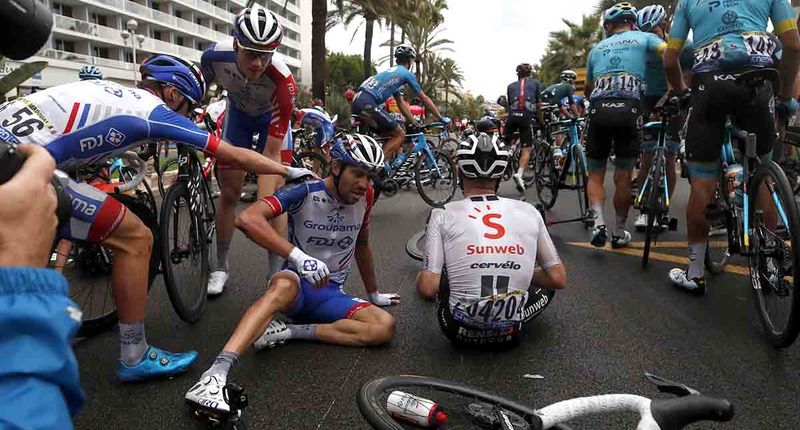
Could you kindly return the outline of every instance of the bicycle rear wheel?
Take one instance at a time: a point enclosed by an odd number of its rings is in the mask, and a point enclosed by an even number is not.
[[[589,208],[588,191],[588,176],[583,149],[580,145],[572,146],[573,158],[575,165],[575,188],[578,194],[578,215],[581,217],[587,216]],[[593,220],[584,219],[583,223],[584,228],[591,228],[594,224]]]
[[[322,155],[316,152],[306,151],[307,152],[302,152],[295,155],[293,160],[296,167],[301,167],[313,171],[319,178],[325,178],[329,173],[329,168],[330,168],[328,160]]]
[[[707,212],[706,216],[711,227],[707,241],[706,252],[704,258],[704,264],[707,270],[715,275],[723,273],[729,261],[732,254],[730,247],[730,241],[736,239],[737,231],[732,213],[733,209],[735,203],[731,201],[727,193],[720,190],[725,190],[726,186],[724,180],[721,179],[711,205]],[[724,231],[725,236],[721,236]]]
[[[647,216],[647,223],[645,231],[645,240],[642,257],[642,264],[643,268],[647,268],[649,262],[649,258],[652,242],[657,239],[662,218],[667,210],[664,196],[666,192],[663,183],[665,172],[663,154],[659,153],[659,156],[653,166],[645,185],[640,185],[648,187],[645,191],[645,206],[641,212]]]
[[[161,249],[163,257],[162,264],[165,284],[171,302],[175,311],[182,320],[188,323],[193,323],[200,319],[206,305],[209,271],[208,244],[205,239],[205,233],[200,210],[192,210],[190,191],[186,182],[180,181],[170,187],[162,204],[160,227],[161,233]]]
[[[458,187],[457,170],[455,164],[446,152],[438,149],[430,149],[433,159],[431,160],[425,152],[419,154],[416,160],[414,179],[418,191],[423,200],[432,207],[440,207],[452,200]]]
[[[558,185],[559,181],[558,174],[552,154],[552,150],[549,144],[543,142],[537,148],[532,157],[534,164],[534,179],[538,198],[546,211],[553,207],[557,199],[559,189]]]
[[[752,180],[750,207],[753,223],[749,261],[750,265],[750,276],[761,321],[767,333],[768,340],[777,348],[787,347],[795,341],[800,330],[800,296],[797,292],[799,279],[793,272],[800,262],[798,252],[800,245],[800,214],[791,188],[785,175],[778,165],[773,162],[762,166]]]
[[[357,398],[357,404],[360,412],[374,430],[398,430],[419,428],[394,419],[387,410],[387,401],[390,394],[395,391],[400,391],[431,400],[442,406],[448,415],[448,428],[470,429],[479,428],[501,428],[494,408],[499,408],[512,424],[514,430],[540,430],[542,426],[541,420],[536,414],[535,410],[507,399],[452,382],[426,377],[406,375],[383,377],[369,381],[360,388]]]

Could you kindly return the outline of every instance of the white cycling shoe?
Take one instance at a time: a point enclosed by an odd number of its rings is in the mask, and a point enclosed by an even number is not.
[[[200,408],[223,414],[230,413],[230,405],[224,400],[223,389],[226,384],[226,376],[221,374],[216,374],[202,377],[193,387],[188,390],[185,396],[186,401]]]
[[[207,294],[212,296],[221,294],[223,292],[224,286],[229,277],[228,273],[224,271],[214,271],[210,273],[209,278],[207,289]]]
[[[704,295],[706,288],[706,283],[703,277],[688,279],[688,270],[677,268],[672,268],[669,273],[669,279],[674,286],[681,288],[695,295]]]
[[[257,350],[261,350],[267,348],[272,348],[276,346],[281,345],[290,339],[290,332],[287,325],[282,321],[275,319],[267,326],[265,331],[254,343],[254,348]]]
[[[516,189],[521,193],[524,193],[526,189],[524,181],[521,175],[521,174],[518,173],[511,176],[515,184]]]
[[[617,236],[612,233],[611,244],[612,248],[616,249],[621,248],[627,246],[631,242],[632,238],[631,234],[627,231],[623,229],[623,236]]]
[[[634,224],[636,231],[641,232],[643,232],[646,228],[648,220],[647,215],[643,214],[640,214],[635,221]]]

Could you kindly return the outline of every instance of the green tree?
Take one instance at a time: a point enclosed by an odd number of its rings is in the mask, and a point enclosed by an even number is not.
[[[378,26],[385,17],[381,14],[384,6],[384,0],[336,0],[337,14],[340,21],[346,26],[348,26],[359,18],[364,20],[355,28],[353,38],[360,27],[364,23],[365,32],[365,36],[363,56],[363,70],[368,71],[372,62],[372,57],[371,53],[373,40],[374,26],[377,22]],[[370,76],[365,74],[363,80]]]
[[[328,77],[327,86],[331,92],[342,92],[350,81],[356,85],[361,84],[364,74],[370,76],[376,72],[374,65],[370,65],[369,70],[365,73],[363,67],[364,65],[362,57],[358,55],[346,55],[342,53],[329,53],[326,62],[326,66],[328,73]]]
[[[328,19],[327,0],[313,0],[312,7],[312,89],[314,97],[325,101],[325,83],[327,78],[326,63],[326,47],[325,36],[328,24]]]
[[[573,69],[585,67],[588,55],[592,47],[602,39],[603,35],[600,23],[601,19],[598,14],[583,16],[580,24],[564,19],[563,22],[568,28],[550,33],[545,53],[539,64],[535,66],[535,71],[542,83],[546,85],[557,80],[561,72],[566,69]]]

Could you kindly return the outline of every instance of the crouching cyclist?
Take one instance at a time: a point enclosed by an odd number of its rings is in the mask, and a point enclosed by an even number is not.
[[[549,302],[554,290],[565,288],[567,279],[565,270],[540,214],[534,206],[517,200],[498,197],[496,192],[507,165],[510,154],[496,136],[482,133],[468,136],[460,145],[457,154],[461,182],[465,199],[432,210],[426,229],[427,234],[424,267],[417,276],[416,286],[418,293],[425,299],[437,298],[439,324],[446,336],[457,346],[504,348],[518,344],[521,325],[540,313]]]
[[[314,340],[348,346],[378,345],[391,341],[395,332],[395,318],[386,311],[374,305],[385,306],[399,304],[399,295],[379,293],[371,248],[369,244],[369,224],[374,192],[371,183],[372,179],[384,166],[384,157],[381,147],[369,136],[351,135],[335,142],[331,153],[333,161],[330,175],[323,180],[314,180],[287,186],[253,204],[236,219],[236,226],[257,244],[287,259],[284,270],[273,275],[263,296],[247,310],[236,329],[212,365],[186,394],[187,402],[216,414],[230,412],[230,406],[222,394],[230,368],[252,343],[256,349],[272,347],[292,339]],[[368,294],[369,301],[353,297],[342,291],[354,258]],[[291,244],[270,225],[268,220],[288,212]],[[274,315],[279,312],[291,318],[292,325],[276,319]]]

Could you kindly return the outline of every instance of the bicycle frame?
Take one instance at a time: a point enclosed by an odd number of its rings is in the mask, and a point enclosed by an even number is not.
[[[181,181],[186,182],[190,193],[190,207],[192,211],[202,213],[202,218],[208,227],[206,230],[206,241],[211,244],[215,233],[215,207],[203,164],[200,161],[196,151],[185,145],[178,145],[178,172],[177,181]],[[214,164],[209,162],[207,168]]]
[[[441,176],[441,172],[430,147],[425,139],[425,135],[423,131],[406,135],[406,140],[415,143],[414,147],[408,152],[401,153],[398,157],[403,157],[401,162],[397,163],[397,169],[392,167],[393,170],[400,170],[408,161],[421,154],[425,157],[425,161],[429,168],[435,169],[437,175]]]
[[[578,189],[578,187],[566,185],[566,178],[570,169],[572,172],[573,185],[577,183],[577,161],[572,154],[577,151],[580,156],[580,161],[588,174],[586,157],[579,139],[578,126],[577,121],[569,121],[568,127],[562,130],[556,131],[550,134],[568,133],[570,138],[569,149],[564,166],[559,174],[557,186],[560,189]],[[550,222],[549,225],[552,225],[575,222],[587,222],[589,213],[588,209],[586,213],[577,218]],[[552,127],[559,123],[563,125],[565,121],[551,124]]]
[[[651,171],[656,168],[659,164],[658,160],[666,160],[666,131],[669,125],[669,121],[666,115],[663,115],[661,121],[648,122],[643,128],[659,128],[657,144],[653,156]],[[651,175],[648,173],[636,200],[636,205],[640,206],[651,180]],[[663,177],[664,196],[667,208],[670,206],[670,199],[666,171]],[[663,167],[665,167],[665,162],[660,164]]]

